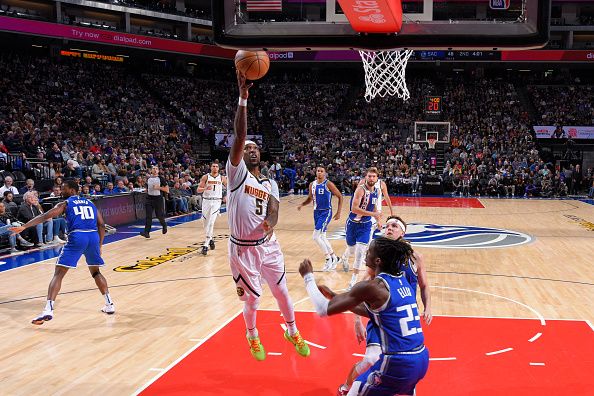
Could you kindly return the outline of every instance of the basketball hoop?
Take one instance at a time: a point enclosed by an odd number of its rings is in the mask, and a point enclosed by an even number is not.
[[[436,138],[428,138],[427,140],[429,148],[430,149],[434,151],[437,140]]]
[[[364,66],[366,87],[365,96],[366,101],[369,102],[377,96],[383,97],[396,95],[401,99],[405,101],[409,99],[410,95],[406,85],[405,74],[407,62],[413,52],[412,50],[395,49],[395,50],[376,51],[358,50]]]

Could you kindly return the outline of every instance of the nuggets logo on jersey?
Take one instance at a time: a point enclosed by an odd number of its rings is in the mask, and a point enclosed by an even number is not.
[[[522,245],[533,241],[534,237],[530,235],[516,231],[486,227],[443,225],[420,223],[409,223],[407,227],[406,239],[410,241],[412,245],[417,247],[465,249],[469,248],[482,249],[509,247]],[[338,231],[329,237],[329,239],[344,239],[346,235],[346,231]],[[383,231],[375,231],[373,237],[378,237],[383,235]]]

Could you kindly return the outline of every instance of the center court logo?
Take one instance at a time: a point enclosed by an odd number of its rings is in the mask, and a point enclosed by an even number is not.
[[[438,248],[467,249],[480,249],[510,247],[521,245],[531,242],[534,238],[530,235],[515,231],[509,230],[485,227],[429,224],[425,223],[410,223],[407,228],[406,239],[410,241],[412,245],[419,247]],[[329,239],[345,239],[345,234],[344,229],[331,235]],[[374,238],[382,236],[384,232],[376,231],[374,234]]]

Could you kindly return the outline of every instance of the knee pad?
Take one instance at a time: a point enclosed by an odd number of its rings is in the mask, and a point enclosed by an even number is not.
[[[97,271],[92,273],[91,276],[92,274],[92,278],[94,278],[100,274],[100,272],[98,269]]]
[[[376,363],[379,359],[381,353],[381,349],[378,345],[373,345],[367,347],[365,355],[362,361],[357,363],[356,370],[357,376],[366,371]]]

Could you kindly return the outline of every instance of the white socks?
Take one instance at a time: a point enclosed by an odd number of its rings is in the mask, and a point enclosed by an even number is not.
[[[287,330],[290,336],[294,336],[298,331],[294,320],[290,322],[286,322]]]
[[[104,293],[104,297],[105,299],[106,305],[110,305],[114,303],[113,302],[110,296],[108,291],[105,295]]]
[[[52,300],[47,300],[46,303],[44,310],[44,311],[49,312],[53,312],[54,306],[54,301]]]

